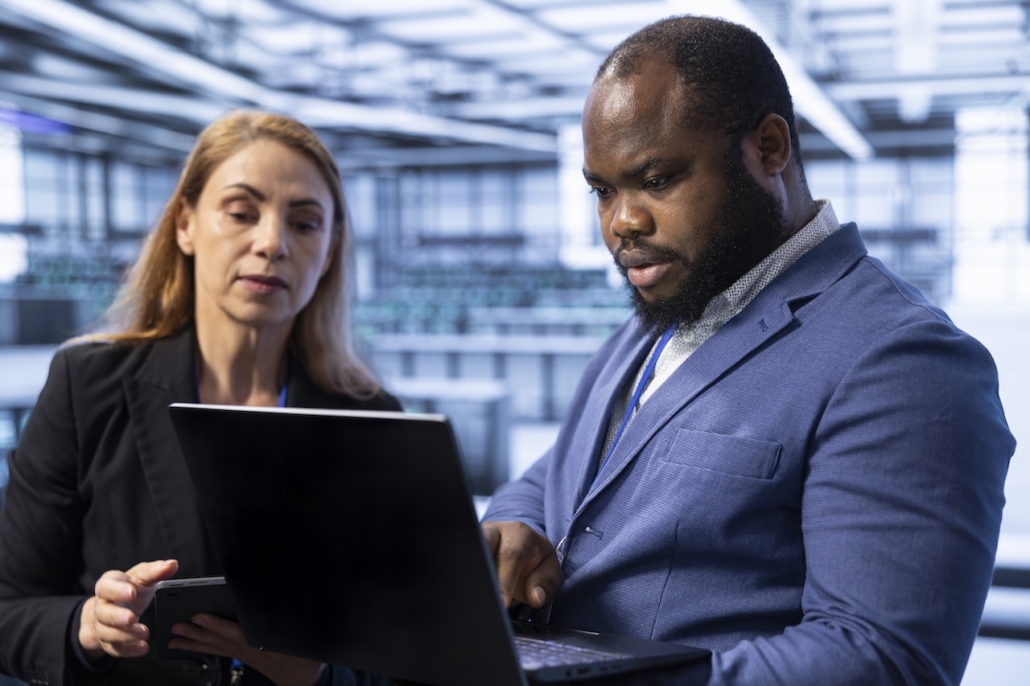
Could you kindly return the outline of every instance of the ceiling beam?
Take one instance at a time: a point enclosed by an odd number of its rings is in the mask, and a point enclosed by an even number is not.
[[[74,82],[10,72],[0,72],[0,91],[8,91],[43,98],[94,105],[151,115],[169,115],[181,117],[203,126],[233,107],[229,102],[221,104],[196,97],[164,93],[143,89],[78,82]]]
[[[557,145],[553,135],[429,116],[403,110],[372,107],[322,98],[275,91],[120,23],[109,20],[64,0],[5,0],[6,8],[51,28],[69,34],[128,60],[136,69],[155,71],[180,83],[201,89],[215,98],[231,98],[239,104],[252,105],[288,112],[313,126],[338,127],[413,137],[424,137],[552,152]]]
[[[495,165],[545,163],[555,163],[556,154],[535,151],[512,149],[499,150],[495,147],[483,146],[448,146],[443,147],[350,149],[342,151],[335,156],[338,164],[342,170],[383,169],[410,167],[463,166],[474,165]]]
[[[71,106],[5,91],[11,76],[20,76],[0,72],[0,98],[9,102],[22,110],[67,124],[79,129],[121,138],[126,138],[155,147],[164,148],[180,153],[187,152],[194,146],[195,138],[190,135],[142,122],[135,122],[101,113],[92,112]]]
[[[865,138],[877,149],[914,148],[945,148],[955,146],[957,132],[949,127],[944,129],[925,129],[869,131],[865,132]],[[808,152],[824,152],[836,149],[835,145],[820,133],[799,134],[801,149],[803,155]]]
[[[892,99],[902,97],[914,87],[925,87],[934,95],[973,95],[984,94],[1007,95],[1023,93],[1030,93],[1030,77],[1025,72],[1015,74],[997,74],[925,75],[887,79],[825,83],[823,87],[835,100],[846,101]]]

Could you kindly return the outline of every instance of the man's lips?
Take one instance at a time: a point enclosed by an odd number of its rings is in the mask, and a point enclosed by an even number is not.
[[[240,280],[247,289],[255,293],[262,294],[268,294],[277,292],[287,289],[287,283],[282,279],[276,276],[271,276],[255,274],[240,276]]]
[[[673,265],[673,261],[667,256],[659,252],[645,249],[621,250],[616,257],[619,264],[625,269],[628,279],[632,285],[638,288],[645,288],[655,285]]]

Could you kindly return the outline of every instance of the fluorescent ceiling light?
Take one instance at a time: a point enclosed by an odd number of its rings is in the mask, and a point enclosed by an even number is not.
[[[180,5],[146,0],[102,0],[101,7],[113,13],[127,17],[135,24],[152,29],[159,29],[165,33],[171,32],[186,37],[191,37],[204,30],[204,19],[195,12],[187,10]]]
[[[1030,86],[1030,80],[1023,74],[986,76],[981,75],[928,77],[900,79],[889,79],[827,84],[825,88],[836,100],[869,100],[898,98],[915,85],[925,85],[934,96],[991,94],[1008,95],[1026,91]]]
[[[508,21],[497,21],[496,16],[482,15],[478,13],[464,13],[459,15],[437,18],[429,18],[413,20],[392,20],[379,23],[378,27],[381,32],[407,41],[440,44],[455,40],[470,39],[477,42],[484,38],[493,37],[501,39],[514,39],[522,35],[517,26],[512,26]]]
[[[888,11],[881,14],[831,15],[823,15],[814,20],[820,32],[827,33],[871,33],[882,32],[893,35],[895,24],[893,17]]]
[[[119,118],[74,107],[7,92],[4,97],[11,100],[18,107],[83,130],[96,132],[143,141],[154,146],[167,148],[181,152],[187,152],[193,147],[195,137],[141,122],[132,122]],[[0,74],[3,78],[3,83],[7,83],[7,75]]]
[[[1026,21],[1025,10],[1021,4],[1014,4],[991,6],[985,3],[974,7],[949,7],[945,9],[940,20],[941,27],[964,29],[977,26],[1005,26],[1022,27]]]
[[[624,31],[624,37],[650,23],[669,16],[669,8],[664,2],[658,1],[607,4],[602,7],[593,6],[567,7],[543,10],[537,13],[541,20],[570,33],[579,34],[621,29]]]
[[[213,93],[218,93],[253,102],[261,101],[264,88],[232,72],[220,68],[120,23],[108,20],[63,0],[5,0],[5,8],[104,48],[113,53],[129,56],[143,68],[149,68],[175,77],[182,82],[200,86]]]
[[[279,25],[248,25],[244,27],[244,35],[268,50],[279,55],[286,55],[298,53],[308,54],[328,45],[350,45],[352,37],[346,30],[322,22],[310,21],[303,21]]]
[[[895,22],[895,68],[899,74],[929,74],[936,66],[936,47],[937,25],[941,8],[941,0],[895,0],[893,7]],[[902,108],[902,118],[910,122],[909,116],[918,110],[914,103],[925,102],[928,114],[929,98],[923,94],[910,95]]]
[[[447,109],[458,116],[477,119],[505,119],[509,118],[524,119],[536,117],[572,115],[578,116],[582,114],[585,96],[573,97],[526,98],[508,102],[457,103]]]
[[[554,50],[556,54],[562,53],[562,43],[557,37],[539,32],[537,34],[508,40],[496,40],[477,42],[466,42],[440,46],[447,54],[474,59],[485,59],[524,55],[535,55],[547,50]]]
[[[518,147],[549,152],[555,149],[555,136],[433,117],[405,111],[369,107],[321,98],[301,96],[273,91],[232,72],[214,65],[124,25],[101,17],[63,0],[5,0],[8,9],[130,59],[139,65],[174,77],[185,83],[200,87],[215,95],[287,112],[310,124],[331,127],[342,127],[407,136],[426,136],[477,143]],[[160,99],[160,95],[147,94],[147,98]],[[84,91],[79,93],[82,98],[88,97]],[[179,111],[169,108],[164,113]],[[84,86],[88,91],[96,87]]]
[[[191,0],[193,4],[204,14],[227,18],[237,17],[249,21],[256,21],[268,23],[278,23],[283,21],[288,17],[281,10],[262,0]]]
[[[204,100],[186,96],[157,93],[150,91],[89,83],[64,81],[4,72],[0,81],[0,89],[28,95],[107,106],[134,112],[142,112],[153,115],[173,113],[205,125],[225,112],[228,107]]]
[[[324,15],[342,19],[377,18],[406,15],[413,13],[427,14],[464,9],[467,5],[467,0],[348,0],[344,2],[320,0],[294,0],[294,4],[314,11]]]

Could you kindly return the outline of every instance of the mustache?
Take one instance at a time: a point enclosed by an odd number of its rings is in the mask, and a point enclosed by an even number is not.
[[[619,269],[624,272],[627,268],[636,264],[659,262],[676,262],[689,266],[691,261],[685,256],[670,248],[655,243],[645,238],[638,237],[630,239],[623,238],[613,253],[613,257]]]

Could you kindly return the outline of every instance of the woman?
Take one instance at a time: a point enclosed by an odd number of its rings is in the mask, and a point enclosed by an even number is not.
[[[399,410],[352,353],[343,334],[346,317],[344,262],[348,241],[340,176],[331,156],[311,130],[291,118],[267,113],[237,112],[216,121],[201,134],[174,193],[111,313],[111,331],[60,349],[18,448],[9,456],[11,476],[0,524],[0,670],[35,684],[277,684],[281,686],[363,682],[367,677],[305,660],[249,649],[237,624],[206,615],[196,624],[176,625],[178,637],[169,645],[199,652],[197,659],[160,660],[150,654],[146,611],[158,581],[172,576],[193,577],[220,575],[167,414],[171,402],[389,410]]]

